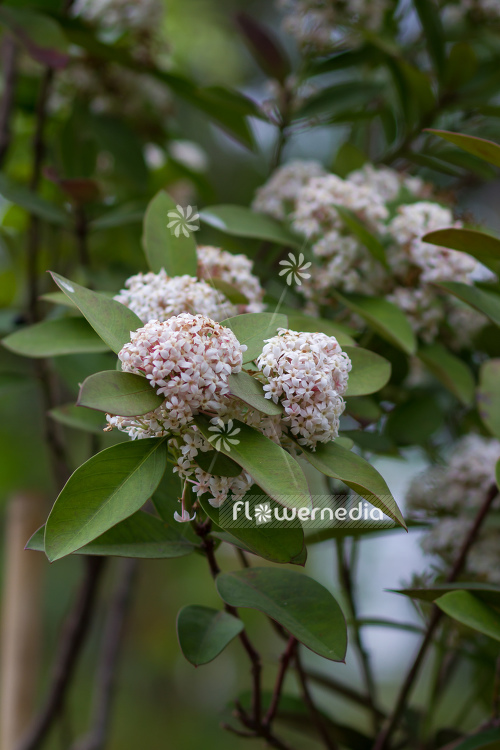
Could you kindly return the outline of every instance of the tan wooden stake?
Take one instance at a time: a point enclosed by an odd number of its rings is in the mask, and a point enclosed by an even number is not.
[[[35,530],[44,523],[45,499],[36,493],[20,493],[12,497],[7,507],[3,599],[2,604],[0,682],[0,750],[13,750],[28,725],[34,710],[38,676],[38,667],[41,639],[41,625],[42,581],[46,562],[43,554],[24,550],[25,544]]]

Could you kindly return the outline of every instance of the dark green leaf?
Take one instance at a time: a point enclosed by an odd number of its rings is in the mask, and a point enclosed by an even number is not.
[[[446,41],[441,21],[440,12],[438,7],[433,0],[413,0],[417,12],[422,25],[429,54],[434,64],[438,77],[442,76],[444,71],[446,55],[445,46]]]
[[[365,349],[357,347],[344,347],[344,350],[351,360],[352,365],[352,369],[349,374],[348,387],[346,393],[346,397],[367,395],[378,391],[386,385],[390,378],[391,374],[391,364],[386,359],[375,353]]]
[[[259,567],[219,575],[216,581],[217,590],[222,599],[231,606],[257,609],[276,621],[308,648],[327,659],[334,661],[344,661],[347,644],[347,634],[344,616],[338,604],[329,591],[311,578],[285,569]]]
[[[18,37],[32,58],[43,65],[56,69],[64,68],[69,61],[68,48],[68,43],[58,23],[50,17],[32,10],[3,5],[0,9],[0,23],[6,26]]]
[[[45,550],[49,560],[53,561],[74,552],[95,539],[106,531],[134,513],[150,498],[162,478],[166,466],[167,448],[163,439],[148,438],[115,445],[95,455],[74,472],[57,498],[47,521],[45,533]]]
[[[476,597],[487,604],[495,608],[500,608],[500,587],[494,585],[474,582],[470,583],[464,582],[452,583],[433,584],[425,588],[406,588],[398,590],[391,590],[395,593],[401,594],[412,598],[428,602],[433,602],[438,598],[449,592],[464,591],[469,591]]]
[[[164,402],[164,397],[156,393],[149,380],[142,376],[135,374],[111,370],[93,374],[84,381],[80,390],[77,405],[86,407],[110,414],[129,417],[142,415],[154,410]]]
[[[483,422],[487,428],[496,438],[500,439],[500,359],[493,359],[486,362],[481,366],[477,393],[478,411]]]
[[[467,365],[460,359],[451,353],[444,347],[440,344],[436,343],[421,348],[418,352],[418,356],[441,383],[447,388],[466,406],[470,406],[474,399],[475,382],[472,373]]]
[[[417,445],[426,443],[434,433],[438,431],[443,425],[443,416],[438,404],[432,396],[425,394],[414,394],[402,403],[397,405],[388,416],[385,428],[386,435],[399,445]]]
[[[227,377],[231,395],[243,401],[253,408],[264,414],[271,415],[279,415],[283,413],[283,407],[279,404],[275,404],[272,400],[265,397],[262,384],[255,378],[242,371],[236,374],[231,374]]]
[[[476,230],[461,228],[450,228],[446,229],[441,229],[427,234],[422,237],[423,241],[440,246],[449,248],[466,253],[474,257],[484,264],[497,270],[500,259],[500,239],[491,235]]]
[[[315,452],[302,448],[305,457],[315,468],[326,475],[340,480],[392,519],[405,528],[406,524],[396,503],[385,481],[374,467],[358,455],[347,450],[334,442],[317,444]]]
[[[237,444],[229,444],[225,441],[217,442],[217,438],[222,434],[215,431],[210,431],[211,424],[207,418],[200,415],[193,419],[207,441],[210,437],[218,450],[230,457],[252,476],[255,482],[267,494],[285,507],[296,508],[311,508],[311,501],[307,481],[297,461],[281,447],[258,431],[237,420],[233,420],[233,430],[230,436]]]
[[[130,333],[143,326],[142,321],[126,306],[104,295],[89,290],[55,273],[51,272],[53,279],[63,292],[73,301],[96,332],[115,353],[119,353],[124,344],[130,342]]]
[[[221,476],[232,477],[239,476],[243,470],[237,463],[227,456],[215,450],[205,452],[199,451],[197,456],[194,459],[198,466],[207,472],[215,476]]]
[[[175,220],[167,214],[173,210],[181,217],[179,208],[173,199],[164,191],[160,191],[152,200],[149,205],[144,218],[143,233],[143,247],[150,267],[153,272],[158,273],[163,267],[169,276],[178,276],[187,274],[193,277],[197,277],[197,266],[196,243],[193,232],[186,228],[189,236],[185,236],[183,232],[179,230],[179,237],[175,237],[174,230],[179,229],[178,225],[168,228],[168,224]],[[186,224],[182,219],[182,227]]]
[[[435,285],[441,289],[452,294],[488,317],[497,325],[500,326],[500,297],[493,293],[479,289],[477,287],[457,282],[441,282]]]
[[[381,94],[381,84],[373,81],[350,80],[334,84],[313,93],[294,115],[296,119],[320,117],[322,119],[333,117],[338,111],[354,110],[360,107],[366,107],[372,99]]]
[[[177,634],[182,653],[189,662],[195,666],[208,663],[217,657],[224,649],[244,628],[243,622],[239,619],[228,613],[203,606],[189,605],[180,610],[177,619]]]
[[[247,313],[230,318],[221,322],[222,325],[231,329],[240,343],[246,345],[247,349],[243,355],[243,363],[250,362],[257,358],[262,352],[265,340],[274,336],[277,332],[278,328],[288,328],[288,320],[286,315],[271,313]]]
[[[248,299],[241,291],[232,285],[218,278],[209,277],[209,278],[204,279],[209,285],[223,294],[228,300],[234,304],[248,304]]]
[[[274,220],[266,215],[255,213],[243,206],[226,204],[207,207],[200,212],[200,220],[228,235],[260,239],[286,246],[301,248],[303,244],[302,240],[291,233]]]
[[[270,30],[243,11],[236,14],[236,22],[254,58],[265,74],[271,78],[283,83],[287,77],[291,72],[290,62],[279,41],[270,31]]]
[[[191,553],[194,549],[194,545],[181,536],[175,528],[169,526],[159,519],[142,511],[138,511],[126,519],[120,522],[88,544],[71,554],[76,554],[125,557],[133,558],[158,559],[180,557]],[[26,546],[28,550],[45,551],[45,544],[44,537],[45,527],[41,527],[31,538]]]
[[[495,166],[500,166],[500,146],[491,141],[473,136],[435,129],[429,129],[426,131],[436,135]]]
[[[335,205],[336,210],[349,230],[355,235],[375,259],[387,268],[387,264],[385,252],[385,248],[377,237],[368,230],[365,226],[356,216],[351,210],[339,205]]]
[[[342,293],[332,290],[336,297],[351,310],[359,315],[382,337],[409,355],[416,352],[416,339],[410,324],[404,313],[394,304],[382,298],[366,297],[358,294]]]
[[[9,335],[2,340],[2,344],[11,351],[22,356],[37,358],[51,357],[77,353],[98,352],[108,351],[108,347],[83,318],[69,317],[43,321],[21,329]]]
[[[453,746],[453,750],[500,750],[500,728],[485,731],[468,737],[464,740],[459,742]]]
[[[7,178],[4,174],[0,174],[0,195],[8,201],[18,206],[37,217],[49,223],[67,227],[70,223],[70,219],[63,209],[56,205],[42,198],[25,187],[14,183]]]
[[[463,590],[456,590],[458,591],[449,592],[440,597],[435,600],[435,604],[446,614],[462,624],[494,639],[500,641],[500,614],[489,607],[469,591]]]

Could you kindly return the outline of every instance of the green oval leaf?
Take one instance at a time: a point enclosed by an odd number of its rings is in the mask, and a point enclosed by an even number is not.
[[[466,253],[477,259],[482,263],[490,267],[496,272],[498,269],[500,261],[500,239],[491,235],[476,230],[461,228],[449,228],[447,229],[441,229],[427,234],[422,237],[422,240],[428,243]]]
[[[347,632],[344,616],[337,602],[327,589],[309,577],[285,569],[257,567],[219,575],[216,581],[217,590],[223,601],[232,606],[256,609],[270,617],[281,625],[310,650],[329,660],[344,662],[347,645]]]
[[[46,524],[45,537],[45,549],[48,559],[52,561],[68,555],[92,541],[119,522],[133,514],[149,499],[159,483],[165,470],[167,453],[166,445],[162,439],[149,438],[118,444],[102,451],[87,461],[72,474],[56,500]]]
[[[357,347],[344,347],[344,350],[351,359],[352,369],[349,374],[348,387],[346,393],[346,397],[367,395],[378,391],[387,384],[391,376],[391,363],[386,359],[375,353],[365,349]]]
[[[249,301],[245,295],[238,289],[229,283],[218,278],[210,277],[205,279],[204,279],[208,284],[221,293],[231,302],[236,305],[243,305],[248,304]]]
[[[453,750],[500,750],[500,729],[497,728],[482,732],[468,737],[464,740],[454,745]]]
[[[0,174],[0,195],[10,202],[20,207],[28,212],[49,223],[61,226],[70,226],[71,222],[69,215],[60,207],[44,199],[27,188],[8,179],[4,174]]]
[[[106,296],[89,290],[55,273],[51,272],[52,277],[61,290],[69,297],[80,310],[92,327],[101,338],[115,353],[119,353],[124,344],[130,342],[130,333],[143,326],[142,321],[126,306]]]
[[[263,214],[255,213],[243,206],[225,204],[207,207],[200,212],[200,220],[228,235],[266,240],[277,244],[301,249],[304,242],[271,218]]]
[[[114,415],[131,417],[145,414],[159,407],[164,402],[164,398],[156,393],[149,380],[140,375],[113,370],[96,373],[86,378],[80,389],[77,405]]]
[[[444,72],[446,59],[446,41],[438,6],[431,0],[414,0],[414,4],[423,28],[426,43],[431,58],[439,78],[441,78]]]
[[[213,449],[212,451],[202,452],[200,451],[194,459],[198,466],[207,472],[215,476],[235,477],[240,475],[242,471],[241,467],[229,457]]]
[[[460,359],[448,351],[445,347],[437,343],[423,347],[418,352],[418,356],[437,379],[466,406],[470,406],[474,399],[475,383],[473,375],[468,366]]]
[[[436,129],[427,129],[426,131],[434,134],[447,141],[452,143],[465,151],[474,155],[482,159],[495,166],[500,167],[500,145],[488,140],[469,135],[462,134]]]
[[[476,287],[462,283],[456,282],[441,282],[435,285],[441,289],[452,294],[488,317],[491,321],[500,327],[500,297],[492,292],[484,291]]]
[[[449,592],[462,591],[462,590],[471,592],[476,597],[487,604],[496,608],[500,608],[500,586],[474,582],[461,582],[457,583],[436,583],[424,588],[417,588],[391,589],[392,592],[420,600],[429,602],[433,602],[438,598]]]
[[[435,600],[435,604],[446,614],[462,624],[494,639],[500,641],[500,614],[491,608],[476,597],[470,591],[462,590],[449,592]]]
[[[9,335],[2,340],[2,344],[11,351],[22,356],[37,358],[55,357],[70,354],[103,352],[108,351],[108,347],[83,318],[70,317],[52,320],[48,320],[25,327]]]
[[[152,200],[149,204],[145,214],[143,228],[143,246],[149,266],[153,272],[158,273],[163,267],[169,276],[178,276],[187,274],[193,277],[197,277],[197,266],[196,243],[192,232],[186,229],[190,233],[187,238],[181,230],[177,238],[174,233],[175,227],[168,228],[168,224],[174,220],[167,215],[173,210],[181,217],[177,203],[162,189]],[[182,221],[183,227],[186,222]]]
[[[182,653],[189,662],[195,666],[208,663],[217,657],[224,649],[244,628],[243,622],[239,619],[228,613],[203,606],[189,605],[180,610],[177,619],[177,634]]]
[[[242,371],[228,376],[228,383],[231,395],[243,401],[253,408],[264,414],[271,415],[279,415],[283,413],[283,407],[279,404],[275,404],[272,400],[265,397],[262,384],[257,379]]]
[[[59,24],[52,18],[44,14],[23,8],[9,6],[0,8],[0,23],[5,24],[18,38],[24,46],[31,57],[42,65],[55,69],[63,69],[69,61],[68,42]]]
[[[195,546],[178,533],[176,529],[169,526],[156,517],[142,511],[138,511],[128,518],[120,522],[88,544],[71,554],[125,557],[147,559],[161,559],[179,557],[187,555],[194,551]],[[41,527],[31,538],[25,549],[45,552],[45,542],[44,537],[45,527]]]
[[[236,316],[222,321],[221,325],[231,329],[240,343],[246,345],[247,349],[243,355],[243,362],[245,363],[253,361],[261,354],[265,340],[274,336],[279,328],[288,328],[288,322],[287,316],[282,314],[268,313],[249,313]]]
[[[318,444],[315,451],[302,448],[305,458],[317,469],[326,475],[340,480],[404,528],[407,528],[404,519],[385,481],[375,468],[361,457],[333,442]]]
[[[477,392],[478,411],[483,422],[489,431],[500,440],[500,359],[494,359],[486,362],[480,367],[479,384]]]
[[[306,478],[298,462],[280,446],[253,428],[237,420],[233,420],[234,443],[227,448],[223,443],[216,446],[219,451],[232,459],[251,475],[255,482],[267,494],[285,507],[296,508],[311,508],[311,500]],[[216,433],[209,430],[211,426],[210,421],[202,415],[198,415],[193,419],[203,435],[206,439],[213,438]]]
[[[354,294],[341,293],[332,289],[333,294],[345,305],[354,312],[361,316],[380,336],[408,354],[414,354],[417,346],[415,335],[405,314],[394,304],[385,299]]]
[[[106,425],[106,421],[103,415],[90,410],[78,407],[70,403],[55,408],[49,411],[50,417],[56,421],[68,427],[98,434],[102,434],[103,430]]]

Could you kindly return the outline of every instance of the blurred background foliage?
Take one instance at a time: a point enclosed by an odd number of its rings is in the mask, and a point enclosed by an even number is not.
[[[29,321],[57,315],[57,308],[38,298],[54,290],[47,267],[94,288],[118,291],[127,277],[146,268],[141,245],[142,219],[148,200],[163,187],[183,205],[248,204],[279,161],[313,157],[342,176],[367,161],[407,168],[431,182],[477,220],[497,224],[498,186],[496,168],[421,130],[433,126],[498,140],[500,67],[500,26],[472,16],[458,18],[444,35],[434,3],[402,1],[381,32],[366,31],[354,45],[320,56],[301,54],[294,39],[282,31],[280,10],[265,0],[167,0],[154,43],[142,45],[114,28],[102,30],[62,9],[60,0],[12,0],[0,6],[4,98],[9,89],[9,49],[17,67],[9,147],[1,154],[0,193],[0,334],[7,334]],[[175,614],[187,602],[219,606],[203,560],[195,555],[187,559],[142,563],[122,662],[109,749],[126,750],[139,747],[191,750],[216,743],[221,750],[243,746],[245,742],[217,727],[228,715],[227,702],[247,686],[246,665],[234,644],[214,663],[196,670],[182,658],[175,637]],[[0,357],[0,502],[5,503],[15,491],[35,489],[51,504],[55,490],[44,430],[45,403],[36,364],[3,350]],[[362,551],[360,588],[366,615],[388,614],[416,623],[411,604],[373,596],[383,586],[395,586],[418,565],[419,554],[413,541],[392,538],[368,541]],[[377,464],[400,501],[409,476],[428,461],[429,438],[443,426],[435,402],[450,423],[456,418],[457,404],[438,385],[414,407],[414,421],[424,434],[405,436],[408,414],[392,424],[392,436],[399,445],[421,444],[400,456],[379,458]],[[39,670],[39,695],[43,694],[63,615],[67,612],[81,573],[81,561],[76,558],[45,566],[43,661]],[[452,693],[435,709],[447,725],[475,726],[482,716],[493,678],[487,644],[478,661],[462,665]],[[47,748],[67,748],[87,724],[103,614],[102,606],[60,725],[51,735]],[[237,16],[241,11],[270,28],[284,51],[289,100],[279,114],[275,107],[276,86],[259,66]],[[387,639],[387,630],[372,630],[368,642],[386,685],[383,702],[389,706],[396,671],[416,640],[411,630]],[[60,400],[71,401],[86,374],[110,367],[108,354],[69,355],[54,359]],[[256,240],[228,236],[203,223],[197,239],[256,257],[256,270],[265,283],[272,277],[270,260]],[[74,468],[93,450],[113,443],[119,436],[90,436],[64,428]],[[331,588],[334,556],[320,545],[313,548],[307,568]],[[341,710],[343,721],[362,730],[367,726],[366,712],[320,694],[320,704]],[[254,612],[243,617],[265,646],[265,658],[272,661],[276,636]],[[406,361],[393,347],[378,341],[378,350],[392,360],[395,384],[405,376]],[[322,665],[331,675],[356,686],[360,681],[350,657],[346,665]],[[455,705],[465,682],[477,688],[464,716]],[[36,138],[44,86],[50,87],[42,142]],[[112,564],[100,597],[105,604],[116,568]],[[39,248],[30,268],[30,240],[35,231]],[[94,72],[94,79],[77,74],[83,59]],[[490,354],[500,352],[499,340],[489,333]],[[30,26],[22,12],[43,14]],[[302,746],[313,747],[315,739],[308,737]],[[268,283],[270,299],[278,292]],[[18,30],[29,27],[28,40]],[[282,154],[277,146],[285,133]]]

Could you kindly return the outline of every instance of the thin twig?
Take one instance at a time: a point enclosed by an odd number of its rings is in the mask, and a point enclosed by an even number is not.
[[[2,166],[6,157],[11,141],[11,126],[12,114],[14,109],[15,93],[15,89],[17,73],[18,43],[12,35],[7,34],[2,41],[1,55],[2,67],[4,75],[3,95],[0,104],[0,166]]]
[[[304,701],[309,711],[312,721],[328,750],[338,750],[337,743],[330,735],[324,723],[323,719],[314,702],[308,686],[307,677],[302,665],[299,650],[298,648],[295,653],[295,663],[302,691]]]
[[[421,665],[433,640],[434,635],[443,615],[442,610],[434,606],[423,641],[402,685],[393,713],[388,723],[379,734],[373,750],[385,750],[393,733],[399,724],[405,709],[409,695],[420,670]],[[476,539],[477,535],[483,524],[494,501],[498,494],[497,486],[492,486],[489,491],[462,546],[456,561],[446,579],[446,583],[451,583],[456,580],[464,568],[468,554]]]
[[[338,539],[336,544],[339,573],[344,592],[346,596],[353,620],[352,627],[354,635],[354,643],[362,673],[364,683],[369,707],[372,714],[373,728],[376,733],[380,726],[380,717],[377,707],[375,680],[372,672],[369,655],[364,645],[360,627],[357,621],[358,616],[355,598],[352,566],[345,557],[345,551],[343,540]],[[355,539],[352,544],[356,544]]]
[[[92,728],[88,734],[74,743],[73,750],[101,750],[105,747],[109,729],[110,719],[116,685],[116,671],[124,636],[126,619],[129,611],[133,586],[138,566],[136,559],[126,559],[121,561],[120,571],[115,591],[111,603],[105,627],[99,661],[99,667],[93,701],[94,701]]]
[[[366,709],[371,709],[370,703],[366,695],[358,692],[354,689],[335,679],[329,676],[320,674],[314,671],[303,669],[306,678],[324,687],[337,693],[344,698]],[[376,708],[379,718],[386,718],[384,713],[380,709]]]
[[[270,726],[275,718],[278,709],[285,677],[291,660],[293,658],[298,642],[296,638],[292,636],[290,636],[287,646],[280,659],[280,668],[278,673],[269,708],[263,721],[264,725]]]
[[[16,750],[36,750],[41,747],[54,721],[62,710],[67,690],[71,682],[86,636],[93,615],[98,587],[104,566],[104,558],[96,557],[85,557],[86,572],[73,607],[66,621],[58,647],[47,697],[41,710],[18,745]]]

